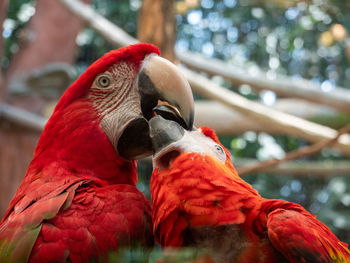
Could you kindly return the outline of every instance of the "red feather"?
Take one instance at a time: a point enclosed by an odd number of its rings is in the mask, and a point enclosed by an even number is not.
[[[299,205],[281,200],[264,199],[247,183],[240,178],[231,163],[230,156],[226,149],[227,159],[225,163],[212,156],[195,152],[182,153],[172,162],[168,168],[160,171],[156,169],[153,173],[151,181],[152,209],[155,240],[165,247],[181,247],[186,246],[195,247],[208,253],[214,262],[256,263],[293,262],[350,262],[350,253],[346,244],[339,241],[330,229]],[[201,128],[202,133],[219,143],[215,134],[210,128]]]
[[[157,48],[148,44],[138,44],[110,52],[91,65],[68,89],[62,97],[41,136],[32,161],[22,182],[11,202],[0,224],[0,262],[61,262],[83,262],[104,259],[107,263],[109,253],[117,251],[121,247],[129,247],[134,244],[144,246],[153,245],[150,203],[136,187],[137,177],[135,161],[130,162],[125,160],[118,155],[100,125],[100,119],[85,96],[96,75],[102,72],[115,63],[123,61],[134,65],[134,69],[138,71],[144,57],[151,53],[160,53]]]
[[[137,71],[141,65],[142,61],[146,55],[153,53],[160,55],[159,49],[153,45],[144,43],[140,43],[138,44],[132,45],[111,51],[103,56],[92,64],[89,67],[67,90],[60,100],[56,107],[56,110],[60,109],[71,103],[75,99],[83,97],[86,93],[97,75],[107,70],[111,66],[117,62],[121,62],[124,61],[135,66],[135,71]]]

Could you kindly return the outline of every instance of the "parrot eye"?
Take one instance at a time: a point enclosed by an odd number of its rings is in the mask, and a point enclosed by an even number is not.
[[[225,163],[226,159],[226,153],[224,149],[220,145],[216,144],[215,143],[214,147],[216,155],[216,156],[221,162]]]
[[[225,154],[224,150],[223,149],[220,145],[215,145],[215,148],[217,152],[221,154]]]
[[[106,88],[107,87],[111,84],[111,80],[109,76],[107,75],[102,75],[98,77],[97,80],[97,85],[102,88]]]
[[[225,163],[226,159],[226,153],[224,149],[218,144],[214,144],[216,145],[214,146],[217,156],[217,157],[221,162]]]

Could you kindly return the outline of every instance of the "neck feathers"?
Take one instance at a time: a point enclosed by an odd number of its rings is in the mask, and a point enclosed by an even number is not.
[[[105,180],[109,183],[117,183],[136,184],[137,179],[136,168],[136,163],[127,161],[121,158],[116,152],[100,125],[100,119],[95,113],[90,103],[86,100],[79,100],[62,109],[56,110],[48,122],[41,136],[34,154],[34,158],[27,172],[33,171],[35,173],[39,172],[48,167],[59,167],[62,173],[73,173],[77,175],[82,174],[90,176],[93,178]]]

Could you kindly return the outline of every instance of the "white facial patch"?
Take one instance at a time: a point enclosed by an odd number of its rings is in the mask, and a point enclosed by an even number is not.
[[[139,97],[137,90],[133,92],[133,87],[136,81],[136,73],[134,73],[133,67],[125,62],[121,62],[112,66],[110,69],[105,72],[98,75],[92,85],[90,89],[88,94],[88,98],[92,103],[94,107],[101,116],[105,116],[117,108],[127,99],[131,97],[136,95]],[[102,84],[108,81],[108,85],[104,85]]]
[[[198,129],[197,131],[186,131],[183,137],[179,140],[170,144],[160,151],[155,154],[153,158],[153,163],[154,167],[157,167],[163,170],[164,166],[160,161],[161,157],[172,151],[176,151],[180,153],[189,153],[194,152],[209,155],[217,159],[223,163],[225,163],[226,159],[226,154],[223,148],[218,144],[210,138],[201,133]]]
[[[197,152],[203,154],[207,154],[217,158],[221,162],[225,163],[226,159],[226,154],[223,148],[218,144],[210,138],[206,136],[199,131],[190,131],[192,132],[185,131],[185,135],[184,136],[180,141],[182,146],[184,150],[184,152]]]
[[[123,62],[110,66],[110,69],[102,73],[97,76],[88,93],[88,97],[96,111],[101,117],[101,125],[103,129],[112,143],[113,145],[117,140],[130,119],[130,116],[139,116],[141,113],[140,100],[140,96],[136,86],[137,74],[133,68],[133,66]]]

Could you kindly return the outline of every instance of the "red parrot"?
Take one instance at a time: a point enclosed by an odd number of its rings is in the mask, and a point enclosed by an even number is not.
[[[136,44],[109,52],[92,64],[64,93],[47,123],[41,136],[23,181],[14,196],[0,224],[0,262],[73,262],[108,262],[108,258],[122,248],[128,248],[134,245],[145,247],[153,244],[151,213],[149,201],[136,187],[137,175],[135,159],[152,153],[148,122],[154,108],[162,101],[170,107],[175,106],[189,129],[193,121],[193,100],[189,85],[173,64],[159,56],[159,51],[155,46],[148,44]]]
[[[157,116],[150,120],[150,134],[152,138],[155,150],[153,161],[155,169],[152,175],[151,182],[152,209],[153,225],[155,240],[164,247],[191,247],[204,253],[200,258],[191,262],[271,263],[284,262],[298,263],[303,262],[341,263],[350,262],[350,253],[348,245],[338,240],[328,227],[318,220],[301,206],[287,201],[263,198],[246,182],[240,178],[231,162],[229,152],[222,146],[212,129],[204,127],[190,132],[185,130],[176,123]]]

